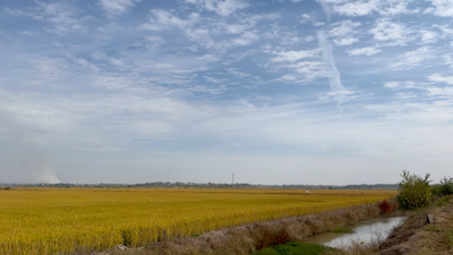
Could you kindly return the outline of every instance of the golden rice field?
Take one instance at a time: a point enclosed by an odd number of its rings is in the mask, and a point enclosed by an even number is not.
[[[113,189],[79,188],[62,189],[54,188],[45,188],[33,189],[21,188],[10,190],[0,190],[0,254],[52,254],[71,253],[77,249],[96,250],[109,248],[122,243],[133,247],[147,244],[158,240],[166,234],[167,238],[195,235],[212,230],[266,220],[321,212],[359,204],[379,201],[396,195],[396,191],[361,191],[311,190],[308,196],[304,190],[266,190],[256,189],[250,190],[202,189]]]

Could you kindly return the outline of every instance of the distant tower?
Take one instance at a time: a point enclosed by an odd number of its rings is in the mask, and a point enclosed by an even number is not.
[[[234,186],[234,173],[232,173],[232,189]]]

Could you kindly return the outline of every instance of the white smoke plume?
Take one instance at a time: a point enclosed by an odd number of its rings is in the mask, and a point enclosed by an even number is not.
[[[57,175],[53,161],[49,155],[41,148],[36,143],[33,138],[33,131],[16,121],[10,116],[0,109],[0,183],[8,183],[12,182],[19,183],[59,183],[60,181]]]

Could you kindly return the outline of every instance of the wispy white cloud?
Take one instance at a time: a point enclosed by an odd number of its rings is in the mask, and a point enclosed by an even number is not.
[[[244,78],[242,77],[247,77],[251,76],[250,74],[243,72],[242,72],[235,68],[230,68],[226,69],[228,72],[229,73],[238,77]]]
[[[318,0],[322,7],[324,11],[328,14],[328,18],[330,19],[330,14],[333,13],[337,14],[351,17],[355,17],[371,15],[377,13],[380,15],[389,17],[393,16],[419,13],[421,11],[417,8],[413,9],[408,8],[409,4],[413,2],[413,0],[359,0],[355,1],[341,0]]]
[[[302,59],[319,57],[320,52],[317,48],[313,50],[309,50],[291,51],[274,51],[271,53],[277,56],[273,58],[272,57],[271,61],[278,62],[294,62],[298,61]]]
[[[337,13],[348,16],[362,16],[367,15],[378,9],[379,0],[359,0],[357,1],[347,2],[339,4],[333,6],[333,10]],[[345,2],[343,1],[338,1],[341,2]]]
[[[427,93],[429,96],[433,96],[443,98],[451,99],[453,95],[453,88],[451,87],[438,87],[434,86],[432,87],[428,87],[427,89]]]
[[[104,53],[99,51],[96,51],[92,53],[91,56],[94,60],[100,61],[105,61],[109,63],[110,65],[116,69],[121,70],[127,70],[128,68],[128,66],[123,59],[116,58],[108,55]]]
[[[393,16],[402,15],[415,14],[420,12],[420,10],[416,8],[414,9],[409,9],[408,5],[413,2],[415,1],[413,0],[387,0],[385,1],[380,1],[380,6],[377,11],[378,11],[378,13],[384,16]]]
[[[426,62],[431,59],[435,58],[433,53],[433,49],[431,47],[427,46],[423,46],[413,51],[407,52],[402,55],[396,58],[399,60],[391,65],[392,67],[397,68],[411,69],[420,65],[423,63],[425,66],[428,65]]]
[[[322,62],[320,60],[322,51],[317,48],[309,50],[298,50],[300,51],[292,50],[281,50],[271,49],[268,47],[264,47],[262,51],[273,56],[270,59],[268,64],[273,72],[281,73],[281,77],[276,80],[279,81],[288,81],[298,83],[306,83],[325,76],[325,69]]]
[[[371,56],[376,54],[382,51],[379,48],[375,47],[364,47],[362,48],[357,48],[350,50],[347,51],[348,55],[355,56],[363,55],[367,56]]]
[[[354,22],[350,20],[347,20],[338,22],[330,24],[331,28],[328,32],[329,36],[338,37],[342,37],[346,35],[356,33],[355,29],[360,26],[361,26],[361,22]]]
[[[111,15],[120,15],[128,12],[138,3],[142,1],[143,0],[99,0],[100,5],[103,10]]]
[[[383,18],[385,19],[380,19],[376,21],[375,26],[369,30],[369,33],[373,34],[375,40],[384,43],[389,46],[405,46],[408,42],[412,40],[411,36],[412,32],[409,28],[407,28],[405,24],[392,22],[391,20]]]
[[[214,25],[220,28],[219,29],[225,30],[227,33],[236,34],[241,34],[246,31],[255,28],[255,27],[260,21],[267,20],[274,20],[279,18],[281,16],[277,13],[270,13],[268,14],[264,14],[247,16],[243,17],[238,17],[232,22],[231,23],[223,21],[223,20]]]
[[[160,46],[165,44],[167,42],[162,37],[156,36],[145,36],[145,39],[144,37],[147,46],[151,48],[158,48]]]
[[[438,39],[438,34],[436,32],[428,30],[422,30],[420,31],[421,39],[421,43],[424,44],[430,44],[435,43]]]
[[[8,13],[13,15],[30,17],[36,20],[44,21],[50,23],[52,26],[49,28],[43,28],[48,31],[60,34],[65,33],[75,33],[86,32],[88,28],[86,22],[92,19],[92,17],[85,15],[81,15],[80,10],[69,2],[60,2],[48,3],[36,1],[36,8],[28,8],[25,10],[5,8]]]
[[[300,83],[307,83],[316,79],[318,79],[326,76],[325,66],[324,68],[323,62],[317,60],[313,61],[300,61],[296,63],[285,64],[278,66],[279,70],[290,70],[292,73],[287,73],[281,76],[281,80],[290,81]]]
[[[415,93],[411,92],[398,92],[394,94],[393,99],[398,101],[411,99],[411,100],[416,98],[419,96]]]
[[[214,83],[222,83],[226,81],[226,79],[218,79],[208,76],[203,76],[203,78],[204,78],[208,81]]]
[[[192,4],[196,4],[201,7],[207,10],[212,11],[216,13],[221,16],[228,16],[236,12],[236,11],[244,9],[250,6],[251,5],[242,0],[187,0],[185,1]]]
[[[391,89],[394,90],[413,89],[424,89],[426,88],[425,83],[421,82],[417,82],[409,80],[407,81],[393,81],[385,82],[383,86],[385,88]]]
[[[453,29],[449,27],[451,26],[445,25],[435,24],[434,23],[433,28],[437,28],[441,30],[442,34],[442,37],[452,37],[453,35]]]
[[[428,76],[428,80],[431,81],[435,82],[446,83],[450,85],[453,85],[453,76],[444,76],[441,74],[438,73]]]
[[[219,95],[224,93],[228,90],[227,85],[222,85],[216,86],[215,87],[211,86],[195,85],[188,88],[188,91],[195,92],[200,92],[211,95]],[[214,82],[217,83],[221,83],[218,81]]]
[[[342,46],[346,45],[350,45],[354,43],[359,41],[356,35],[358,33],[357,28],[361,26],[361,23],[357,22],[352,22],[351,20],[348,20],[344,21],[338,22],[331,24],[331,28],[328,33],[330,37],[334,37],[333,42],[337,45]]]
[[[359,41],[357,38],[348,37],[350,38],[334,39],[333,41],[335,45],[342,46],[350,45]]]
[[[435,7],[429,8],[424,12],[427,13],[431,13],[434,15],[442,17],[453,17],[453,2],[452,2],[448,0],[429,0],[432,4]]]
[[[325,23],[318,20],[315,16],[305,13],[301,15],[301,23],[305,24],[306,23],[310,23],[314,25],[312,26],[319,27],[325,25]]]
[[[182,19],[168,11],[159,9],[151,9],[151,15],[148,22],[141,25],[141,29],[152,30],[159,30],[170,29],[175,28],[184,29],[198,22],[200,17],[198,13],[192,13],[188,15],[187,19]]]
[[[452,70],[453,68],[453,54],[446,54],[446,56],[445,54],[443,58],[444,60],[444,64],[449,66]]]
[[[258,34],[254,31],[246,31],[239,37],[232,40],[232,42],[234,45],[241,46],[245,46],[249,45],[253,42],[259,40],[259,38]]]

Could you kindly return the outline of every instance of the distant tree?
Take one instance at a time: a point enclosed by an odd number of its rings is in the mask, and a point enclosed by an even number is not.
[[[421,177],[414,174],[411,175],[408,170],[403,170],[403,174],[400,176],[404,179],[398,183],[399,187],[399,193],[397,197],[398,202],[400,209],[407,210],[411,210],[426,206],[430,203],[432,196],[431,189],[429,183],[432,182],[428,180],[430,174],[426,174],[424,179]]]

